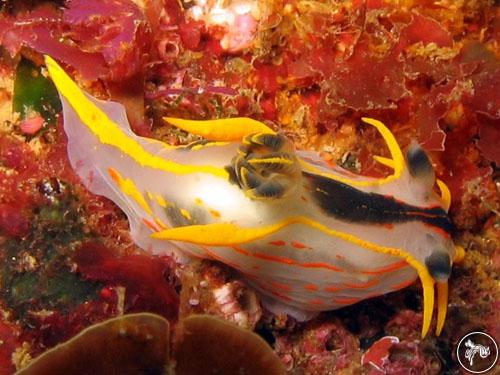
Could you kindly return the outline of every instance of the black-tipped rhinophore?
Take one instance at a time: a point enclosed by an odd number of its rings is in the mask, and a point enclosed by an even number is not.
[[[431,275],[436,281],[441,282],[447,281],[451,273],[451,264],[450,257],[448,253],[442,250],[436,250],[425,259],[425,263]]]
[[[410,147],[407,152],[406,157],[408,168],[411,176],[419,178],[420,177],[433,176],[434,171],[432,165],[428,156],[424,150],[417,143],[413,143]]]

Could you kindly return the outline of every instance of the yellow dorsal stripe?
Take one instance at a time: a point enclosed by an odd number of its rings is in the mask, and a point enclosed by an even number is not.
[[[448,281],[444,282],[436,282],[437,296],[437,314],[436,335],[439,336],[443,328],[446,317],[447,312],[448,300]]]
[[[253,228],[246,228],[230,223],[218,223],[202,225],[195,225],[173,228],[152,234],[153,238],[165,240],[180,241],[207,246],[231,246],[243,244],[258,240],[277,232],[287,226],[294,224],[302,224],[319,230],[326,234],[355,244],[368,250],[402,258],[416,270],[422,283],[424,298],[424,308],[422,332],[422,338],[426,335],[430,327],[434,306],[434,281],[425,266],[404,249],[385,247],[366,241],[347,233],[331,229],[318,222],[303,216],[293,216],[270,225]]]
[[[223,178],[228,179],[229,175],[224,169],[211,166],[202,166],[184,165],[173,162],[148,153],[136,140],[125,134],[118,124],[114,122],[100,109],[95,105],[58,64],[55,60],[46,55],[45,62],[50,75],[59,92],[68,102],[81,120],[94,135],[98,138],[101,143],[115,147],[143,166],[152,168],[175,174],[208,173]]]
[[[206,139],[216,141],[241,141],[245,136],[256,133],[269,133],[274,134],[275,132],[265,124],[250,118],[242,117],[223,119],[199,121],[200,120],[190,120],[167,117],[164,117],[164,120],[177,127],[189,133],[201,136]]]
[[[381,163],[394,169],[393,174],[381,179],[361,180],[350,179],[346,177],[342,177],[331,173],[325,172],[312,165],[304,160],[300,160],[302,166],[305,171],[314,174],[333,179],[337,181],[355,186],[368,186],[381,185],[398,179],[401,175],[405,167],[405,163],[403,154],[395,138],[389,129],[381,122],[374,119],[363,117],[362,120],[367,123],[375,127],[384,139],[391,155],[391,159],[375,156],[374,158]]]

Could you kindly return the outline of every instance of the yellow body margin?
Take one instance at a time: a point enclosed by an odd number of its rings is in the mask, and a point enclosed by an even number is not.
[[[277,232],[287,226],[295,224],[302,224],[321,231],[326,234],[355,244],[368,250],[398,257],[403,259],[417,271],[423,287],[424,306],[422,332],[422,337],[425,337],[429,329],[434,309],[434,281],[425,266],[405,250],[397,248],[383,247],[361,239],[350,234],[331,229],[318,222],[303,216],[294,216],[270,225],[252,228],[246,228],[230,223],[218,223],[202,225],[193,225],[167,229],[153,234],[152,237],[157,239],[175,241],[180,241],[207,246],[232,246],[256,241]]]
[[[148,153],[137,141],[128,135],[99,108],[95,105],[58,64],[54,59],[46,55],[45,62],[50,75],[59,93],[66,99],[83,123],[98,139],[102,143],[116,148],[143,166],[176,174],[205,173],[211,174],[223,178],[228,179],[229,175],[226,170],[208,165],[209,166],[199,166],[179,164]]]

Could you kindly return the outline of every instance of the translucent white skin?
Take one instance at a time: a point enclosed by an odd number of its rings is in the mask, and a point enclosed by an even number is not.
[[[145,224],[143,218],[153,222],[155,217],[168,227],[175,227],[196,224],[231,223],[244,228],[255,228],[273,224],[297,216],[305,217],[333,230],[351,235],[379,246],[403,249],[422,264],[435,248],[445,249],[454,260],[454,247],[450,238],[420,222],[393,223],[391,227],[372,224],[346,222],[327,215],[315,204],[307,189],[305,180],[296,182],[293,190],[283,198],[258,200],[250,198],[240,187],[223,178],[206,173],[176,174],[141,165],[132,157],[113,146],[103,144],[80,119],[71,106],[62,98],[65,130],[68,137],[68,154],[72,166],[92,193],[105,196],[117,204],[128,216],[133,240],[143,249],[157,253],[170,253],[183,263],[191,257],[216,259],[238,269],[256,289],[261,292],[268,307],[275,312],[285,312],[301,320],[310,318],[315,312],[336,309],[366,298],[391,292],[416,279],[418,273],[407,264],[388,272],[381,272],[384,268],[401,262],[402,258],[369,250],[304,224],[291,224],[276,232],[254,241],[237,245],[241,252],[230,246],[201,246],[191,242],[168,241],[150,238],[155,231]],[[208,165],[223,168],[230,165],[241,143],[202,147],[198,150],[172,149],[161,142],[136,136],[130,129],[123,106],[117,103],[100,101],[86,95],[129,137],[133,138],[149,153],[180,164],[193,165]],[[405,169],[399,178],[387,183],[355,187],[360,190],[391,196],[405,203],[421,207],[442,206],[441,200],[432,190],[428,183],[414,178]],[[119,188],[108,172],[110,166],[124,178],[132,180],[150,205],[154,215],[147,214],[143,207]],[[355,175],[340,168],[328,166],[315,152],[297,151],[296,156],[313,164],[326,172],[358,181],[378,181],[371,178]],[[147,193],[160,194],[173,207],[169,212]],[[189,213],[188,217],[180,215],[181,208]]]

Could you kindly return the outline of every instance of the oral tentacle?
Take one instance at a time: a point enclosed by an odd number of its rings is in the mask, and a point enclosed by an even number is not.
[[[444,282],[436,282],[437,296],[437,315],[436,336],[438,336],[441,334],[445,321],[447,312],[448,302],[448,281]]]

